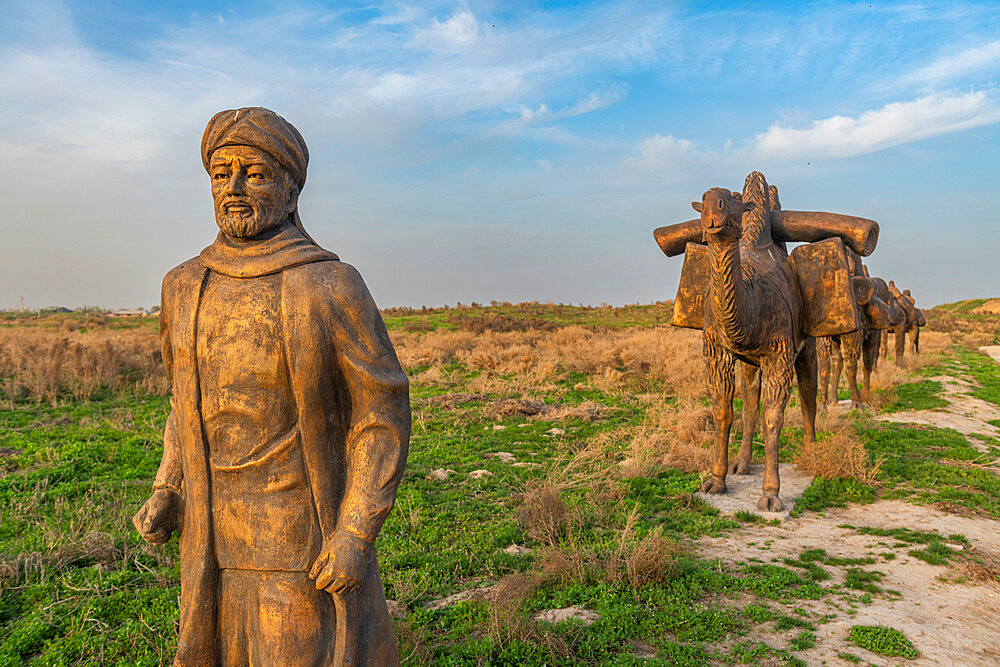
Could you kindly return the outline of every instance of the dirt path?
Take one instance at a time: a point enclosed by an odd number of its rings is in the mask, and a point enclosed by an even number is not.
[[[942,399],[948,402],[947,406],[939,409],[929,410],[907,411],[878,415],[879,420],[900,423],[912,423],[952,429],[964,435],[978,434],[1000,439],[1000,429],[987,422],[1000,419],[1000,407],[972,396],[969,392],[976,387],[972,379],[964,376],[956,377],[941,375],[929,379],[942,383]],[[986,451],[986,443],[976,438],[966,438],[971,445],[982,451]]]
[[[1000,346],[984,346],[979,348],[980,351],[982,351],[999,363],[1000,363]]]
[[[816,646],[796,654],[810,664],[850,664],[836,655],[840,652],[850,653],[876,665],[920,665],[943,664],[978,665],[1000,663],[1000,646],[995,639],[1000,633],[1000,586],[994,582],[954,583],[960,572],[953,566],[934,566],[907,554],[914,546],[899,547],[893,538],[863,535],[844,525],[936,531],[946,536],[958,533],[969,539],[978,555],[995,562],[1000,556],[1000,523],[989,519],[963,517],[899,501],[883,501],[870,505],[828,510],[825,514],[791,519],[779,525],[752,524],[723,538],[703,538],[698,542],[702,555],[734,566],[754,557],[768,562],[797,557],[805,550],[819,548],[838,558],[875,558],[875,564],[862,566],[864,570],[877,570],[885,574],[878,584],[884,591],[897,590],[901,595],[873,594],[871,604],[856,604],[856,609],[835,592],[818,601],[790,601],[782,611],[788,614],[792,608],[805,608],[815,614],[813,621],[827,614],[836,614],[831,621],[816,626]],[[852,625],[885,625],[902,631],[919,649],[921,656],[914,660],[886,659],[846,641]],[[827,566],[833,583],[843,583],[847,567]],[[895,553],[893,560],[885,560],[885,553]],[[760,635],[765,642],[776,635]]]

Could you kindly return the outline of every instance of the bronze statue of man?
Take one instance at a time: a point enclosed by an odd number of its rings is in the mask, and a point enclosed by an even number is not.
[[[373,545],[395,498],[407,455],[410,427],[408,381],[399,364],[379,312],[357,270],[314,242],[302,228],[297,203],[306,175],[308,152],[300,133],[271,110],[257,107],[221,111],[209,121],[200,151],[211,181],[219,237],[198,256],[171,270],[163,280],[160,328],[163,359],[173,390],[162,459],[150,498],[132,520],[149,543],[164,543],[175,529],[180,535],[181,610],[176,665],[398,665],[398,657]]]

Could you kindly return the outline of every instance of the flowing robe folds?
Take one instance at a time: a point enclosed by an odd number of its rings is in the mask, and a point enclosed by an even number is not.
[[[408,381],[399,364],[380,315],[358,272],[290,227],[247,247],[231,247],[222,236],[199,256],[173,269],[164,279],[161,304],[161,342],[165,368],[173,388],[172,408],[164,435],[164,453],[155,484],[180,490],[184,501],[180,528],[181,608],[179,641],[175,665],[216,665],[219,655],[218,619],[220,567],[262,571],[305,572],[334,533],[343,530],[373,543],[393,503],[407,455],[410,425]],[[277,377],[272,396],[255,386],[260,398],[236,407],[253,417],[274,422],[259,439],[242,446],[219,435],[227,417],[218,405],[204,405],[199,369],[207,371],[215,388],[228,376],[197,358],[208,349],[198,335],[219,331],[218,322],[198,321],[206,314],[201,302],[225,281],[246,281],[247,292],[267,302],[258,315],[267,326],[254,327],[255,340],[246,341],[251,375],[263,362],[265,378]],[[396,664],[398,659],[374,553],[363,583],[349,607],[356,618],[341,619],[360,631],[348,634],[359,664]],[[292,516],[286,500],[293,495],[311,504]],[[239,388],[241,381],[230,372],[228,384]],[[254,507],[239,495],[242,484]],[[208,309],[212,317],[222,317],[217,307]],[[267,360],[267,354],[280,355],[285,358]],[[237,305],[231,317],[241,316]]]

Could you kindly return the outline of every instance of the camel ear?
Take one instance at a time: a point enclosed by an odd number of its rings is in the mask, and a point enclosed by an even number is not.
[[[751,201],[747,201],[749,202],[743,202],[743,211],[746,212],[751,211],[755,206],[755,202]]]
[[[691,202],[691,205],[694,210],[700,212],[702,211],[702,203],[700,202]]]

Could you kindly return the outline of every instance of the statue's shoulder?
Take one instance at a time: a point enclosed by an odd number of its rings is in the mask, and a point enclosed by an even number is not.
[[[367,288],[359,272],[350,264],[337,260],[313,262],[288,269],[284,272],[284,279],[287,285],[292,286],[296,289],[305,290],[316,296],[332,298],[337,301],[349,299],[360,293],[367,294]]]
[[[199,255],[180,264],[169,271],[165,276],[163,280],[163,287],[164,291],[172,290],[190,281],[200,280],[205,270]]]

